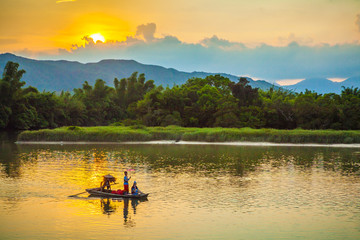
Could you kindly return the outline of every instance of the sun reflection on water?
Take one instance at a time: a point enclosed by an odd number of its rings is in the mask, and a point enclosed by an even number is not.
[[[207,238],[249,236],[254,239],[265,237],[282,238],[287,237],[286,233],[298,234],[303,239],[314,237],[318,239],[353,237],[360,237],[358,225],[360,221],[360,209],[358,205],[358,197],[360,193],[359,176],[360,153],[352,149],[255,147],[193,146],[88,146],[26,146],[18,145],[14,154],[9,151],[0,155],[0,234],[6,238],[48,238],[55,235],[64,238],[87,239],[91,238],[120,236],[125,239],[135,235],[147,238]],[[131,182],[137,180],[140,190],[151,193],[147,202],[125,199],[105,199],[90,197],[85,193],[72,197],[67,196],[82,192],[87,188],[98,187],[103,175],[110,174],[118,178],[119,185],[114,185],[112,189],[122,189],[123,172],[130,169]],[[20,230],[15,230],[14,223]]]

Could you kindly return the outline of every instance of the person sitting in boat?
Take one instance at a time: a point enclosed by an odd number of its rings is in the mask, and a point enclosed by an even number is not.
[[[138,189],[137,184],[135,180],[131,189],[131,194],[134,195],[138,195],[139,193],[143,193]]]
[[[127,171],[124,171],[124,176],[125,174],[124,179],[124,190],[125,194],[128,194],[129,192],[129,180],[132,178],[127,176]]]

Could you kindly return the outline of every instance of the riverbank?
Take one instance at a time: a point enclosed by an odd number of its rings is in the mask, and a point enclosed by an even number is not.
[[[66,142],[60,141],[53,142],[45,141],[17,141],[16,144],[35,145],[94,145],[92,144],[99,145],[159,145],[208,145],[237,146],[272,147],[276,146],[277,147],[323,147],[346,148],[360,148],[360,144],[331,144],[309,143],[281,143],[259,142],[205,142],[183,141],[177,141],[164,140],[160,141],[148,141],[136,142],[138,141],[132,142],[83,142],[75,141],[77,142],[65,141]]]
[[[23,143],[26,142],[116,142],[137,142],[166,140],[176,142],[182,141],[193,142],[255,142],[278,143],[292,143],[301,144],[305,143],[322,144],[355,144],[360,143],[360,131],[313,130],[304,130],[300,129],[290,130],[264,129],[238,128],[186,128],[175,126],[162,127],[124,126],[79,127],[72,127],[64,127],[53,129],[47,129],[31,131],[25,131],[19,134],[18,141]]]

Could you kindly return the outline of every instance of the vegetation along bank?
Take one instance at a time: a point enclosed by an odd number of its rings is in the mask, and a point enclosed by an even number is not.
[[[184,141],[221,142],[246,141],[285,143],[321,143],[325,144],[338,143],[360,143],[360,131],[356,130],[341,131],[329,130],[303,130],[299,129],[291,130],[263,129],[239,128],[186,128],[177,126],[157,127],[147,127],[140,125],[134,126],[115,126],[93,127],[78,127],[74,126],[40,130],[26,131],[22,132],[18,137],[18,141],[74,141],[97,142],[114,142],[137,141],[165,140]]]

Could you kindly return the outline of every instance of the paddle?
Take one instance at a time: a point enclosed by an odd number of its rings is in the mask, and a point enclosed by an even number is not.
[[[87,191],[76,194],[68,196],[69,197],[74,197],[81,194],[86,193],[86,192]]]

